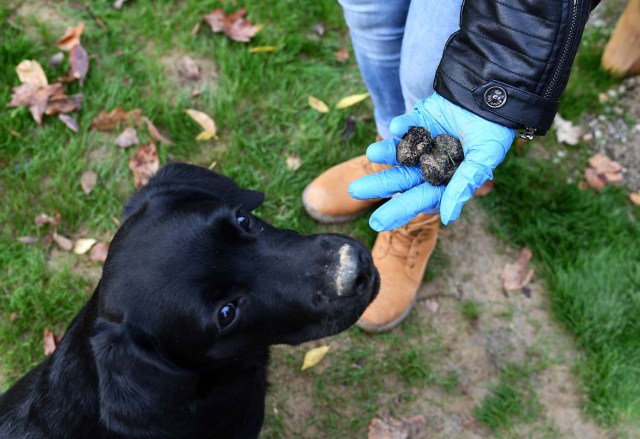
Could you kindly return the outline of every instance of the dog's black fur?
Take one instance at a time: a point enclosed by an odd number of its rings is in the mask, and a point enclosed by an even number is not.
[[[166,165],[126,204],[122,226],[114,236],[103,271],[103,276],[90,300],[74,319],[55,352],[0,397],[0,438],[40,439],[157,438],[250,438],[258,436],[263,421],[269,344],[297,344],[337,333],[352,325],[377,293],[379,280],[368,251],[352,239],[334,234],[303,236],[288,230],[276,229],[249,213],[263,201],[262,193],[239,188],[229,179],[203,168],[182,164]]]

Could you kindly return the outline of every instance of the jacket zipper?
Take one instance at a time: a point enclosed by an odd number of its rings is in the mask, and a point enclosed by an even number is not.
[[[578,4],[579,0],[573,0],[571,15],[571,21],[570,21],[568,34],[559,60],[551,80],[543,96],[548,99],[553,97],[557,88],[557,84],[561,76],[561,73],[565,71],[564,67],[567,61],[572,48],[573,48],[573,42],[576,32],[578,21],[579,11]]]

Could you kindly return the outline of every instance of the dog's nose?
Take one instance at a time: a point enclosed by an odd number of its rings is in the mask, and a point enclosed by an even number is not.
[[[341,297],[348,297],[360,295],[370,290],[373,282],[372,271],[372,263],[371,258],[365,250],[347,243],[345,243],[339,248],[336,272],[336,294]]]

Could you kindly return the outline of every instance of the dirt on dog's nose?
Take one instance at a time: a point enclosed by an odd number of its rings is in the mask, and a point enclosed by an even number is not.
[[[349,297],[369,293],[374,281],[373,265],[370,255],[359,245],[356,246],[348,243],[343,243],[339,248],[336,262],[335,275],[336,294],[341,297]]]

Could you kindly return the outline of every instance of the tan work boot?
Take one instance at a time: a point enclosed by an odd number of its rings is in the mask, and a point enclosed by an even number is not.
[[[352,198],[348,193],[348,186],[357,179],[366,175],[379,172],[393,166],[389,165],[377,164],[368,160],[365,155],[363,155],[334,166],[324,172],[309,184],[305,189],[302,196],[304,208],[311,217],[322,223],[330,223],[345,222],[356,218],[376,203],[380,199],[359,200]]]
[[[401,228],[379,233],[372,251],[374,263],[379,272],[381,280],[380,290],[376,298],[369,306],[356,324],[360,328],[368,332],[381,332],[391,329],[400,323],[408,314],[413,304],[417,292],[421,284],[428,261],[435,247],[439,230],[440,216],[421,214]]]

